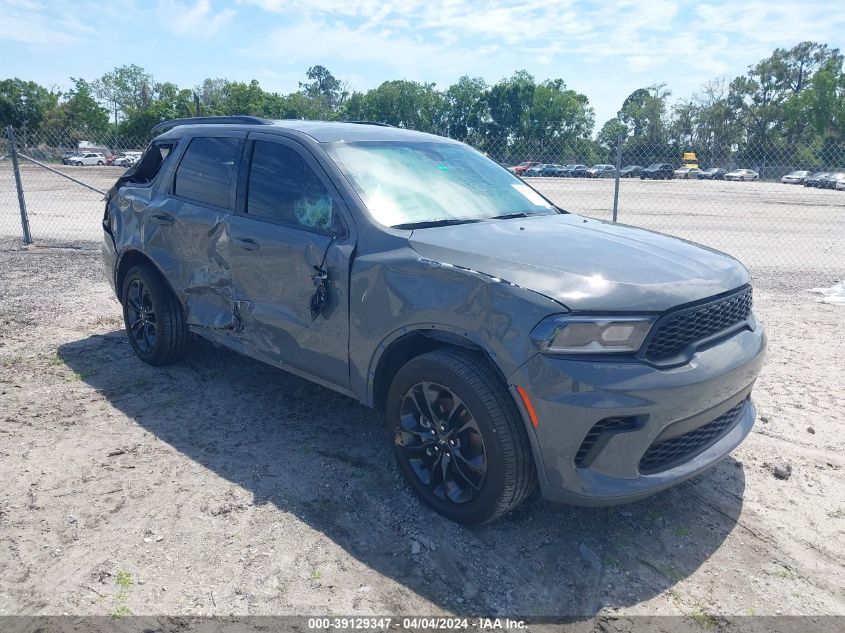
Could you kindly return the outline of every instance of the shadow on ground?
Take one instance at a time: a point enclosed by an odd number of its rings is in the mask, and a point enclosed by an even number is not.
[[[625,607],[653,598],[693,573],[716,551],[733,528],[740,513],[745,482],[741,464],[729,458],[695,480],[647,500],[617,508],[596,509],[552,506],[535,495],[510,515],[490,525],[469,529],[452,524],[420,505],[395,469],[379,415],[347,398],[276,369],[197,340],[183,363],[167,368],[149,368],[134,356],[122,330],[61,345],[58,353],[79,376],[144,429],[218,475],[252,493],[255,504],[272,504],[322,533],[362,563],[401,584],[445,610],[464,615],[591,616],[603,607]]]

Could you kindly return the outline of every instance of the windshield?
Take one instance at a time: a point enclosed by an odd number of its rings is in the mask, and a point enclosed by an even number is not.
[[[524,182],[483,155],[465,145],[433,142],[374,142],[340,142],[323,144],[324,148],[363,200],[374,219],[385,226],[412,228],[408,225],[447,221],[475,221],[511,215],[555,214],[554,207]]]

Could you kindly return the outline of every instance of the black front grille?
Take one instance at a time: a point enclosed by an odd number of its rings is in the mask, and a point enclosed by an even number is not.
[[[650,361],[658,361],[668,359],[682,351],[689,344],[703,339],[744,321],[749,317],[752,309],[752,289],[749,287],[740,292],[724,298],[670,314],[658,320],[645,351],[645,357]]]
[[[642,474],[650,474],[660,472],[685,461],[702,452],[729,431],[738,421],[748,400],[747,398],[714,420],[686,433],[661,441],[654,442],[648,449],[640,461],[639,469]]]
[[[600,451],[602,440],[606,441],[612,434],[640,429],[642,425],[640,418],[627,416],[628,417],[612,417],[601,420],[592,427],[583,441],[575,457],[575,462],[576,466],[581,467],[588,466],[594,456]],[[598,447],[597,451],[592,450]]]

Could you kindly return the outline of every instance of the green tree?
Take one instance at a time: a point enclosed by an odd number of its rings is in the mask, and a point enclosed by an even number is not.
[[[589,106],[587,97],[568,88],[562,79],[546,80],[536,86],[525,122],[525,134],[527,139],[548,141],[561,140],[567,142],[587,138],[592,131],[594,124],[593,110]]]
[[[696,107],[695,130],[695,136],[698,146],[706,149],[706,157],[698,157],[706,164],[724,164],[728,161],[732,147],[740,142],[741,136],[741,131],[734,117],[728,101],[729,86],[726,78],[716,78],[705,83],[700,92],[692,97]]]
[[[16,78],[0,80],[0,125],[4,126],[11,125],[15,127],[25,126],[33,130],[40,126],[46,113],[57,106],[60,94],[31,81],[26,81]]]
[[[149,106],[153,98],[153,77],[142,68],[134,64],[117,67],[94,81],[90,84],[94,95],[103,102],[109,104],[109,110],[114,114],[114,124],[116,129],[119,122],[119,115],[124,117],[131,111],[145,110]]]
[[[653,143],[661,143],[666,141],[666,126],[665,117],[667,109],[667,101],[671,94],[664,84],[655,84],[650,86],[636,90],[626,98],[618,114],[618,118],[628,126],[633,137],[644,137]]]
[[[488,86],[483,79],[466,76],[461,76],[458,81],[447,89],[443,95],[444,99],[446,132],[449,137],[464,140],[469,140],[478,135],[487,116],[487,100]]]
[[[622,135],[623,143],[629,133],[628,126],[617,117],[614,117],[605,122],[599,132],[596,138],[596,142],[603,152],[604,160],[614,162],[615,158],[618,136]]]
[[[357,93],[351,96],[342,111],[342,118],[349,120],[366,120],[386,123],[400,127],[441,134],[445,131],[444,115],[446,108],[446,100],[435,88],[434,84],[426,84],[404,80],[385,81],[378,87],[363,94]]]
[[[265,94],[258,81],[253,79],[248,84],[243,82],[228,82],[223,89],[223,99],[217,114],[226,115],[250,115],[261,116],[264,111]]]
[[[494,143],[505,144],[510,140],[526,138],[527,115],[533,102],[536,86],[534,77],[525,70],[520,70],[510,77],[497,82],[490,90],[488,95],[489,119],[486,128],[486,134]]]
[[[307,82],[299,84],[302,93],[319,104],[323,110],[334,112],[339,110],[349,95],[345,84],[334,77],[330,71],[321,65],[309,67],[306,73]]]
[[[729,102],[733,116],[743,128],[746,143],[750,146],[764,150],[779,148],[795,151],[800,143],[809,140],[804,136],[809,129],[809,121],[806,114],[795,116],[802,111],[800,95],[811,84],[815,72],[830,62],[841,64],[842,56],[838,49],[831,49],[827,45],[813,42],[802,42],[790,49],[775,49],[772,55],[751,66],[746,74],[735,78],[730,85]],[[793,114],[792,120],[784,121],[784,114],[787,110]]]
[[[199,86],[195,87],[194,91],[195,108],[198,116],[205,116],[216,115],[221,113],[226,96],[225,97],[226,86],[230,83],[228,80],[219,78],[213,79],[208,77]]]
[[[45,117],[44,126],[50,133],[48,137],[61,141],[62,143],[75,146],[80,140],[88,140],[94,142],[102,142],[108,132],[109,122],[108,112],[99,104],[95,98],[90,84],[83,79],[71,78],[74,87],[65,94],[66,99],[55,108]]]

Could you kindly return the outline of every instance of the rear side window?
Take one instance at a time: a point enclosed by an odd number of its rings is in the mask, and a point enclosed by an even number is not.
[[[277,223],[281,223],[319,231],[327,231],[337,226],[332,197],[317,175],[298,152],[283,144],[260,141],[256,141],[254,145],[248,183],[246,214],[252,218]]]
[[[162,141],[156,142],[150,145],[147,149],[139,158],[133,167],[131,167],[121,179],[121,182],[131,182],[137,184],[149,184],[156,176],[167,158],[178,141],[174,140]],[[128,157],[128,154],[121,154],[121,157]]]
[[[192,140],[181,160],[174,179],[174,194],[184,198],[225,208],[230,208],[230,193],[232,181],[236,176],[241,147],[241,140],[236,138],[210,138],[200,137]]]

